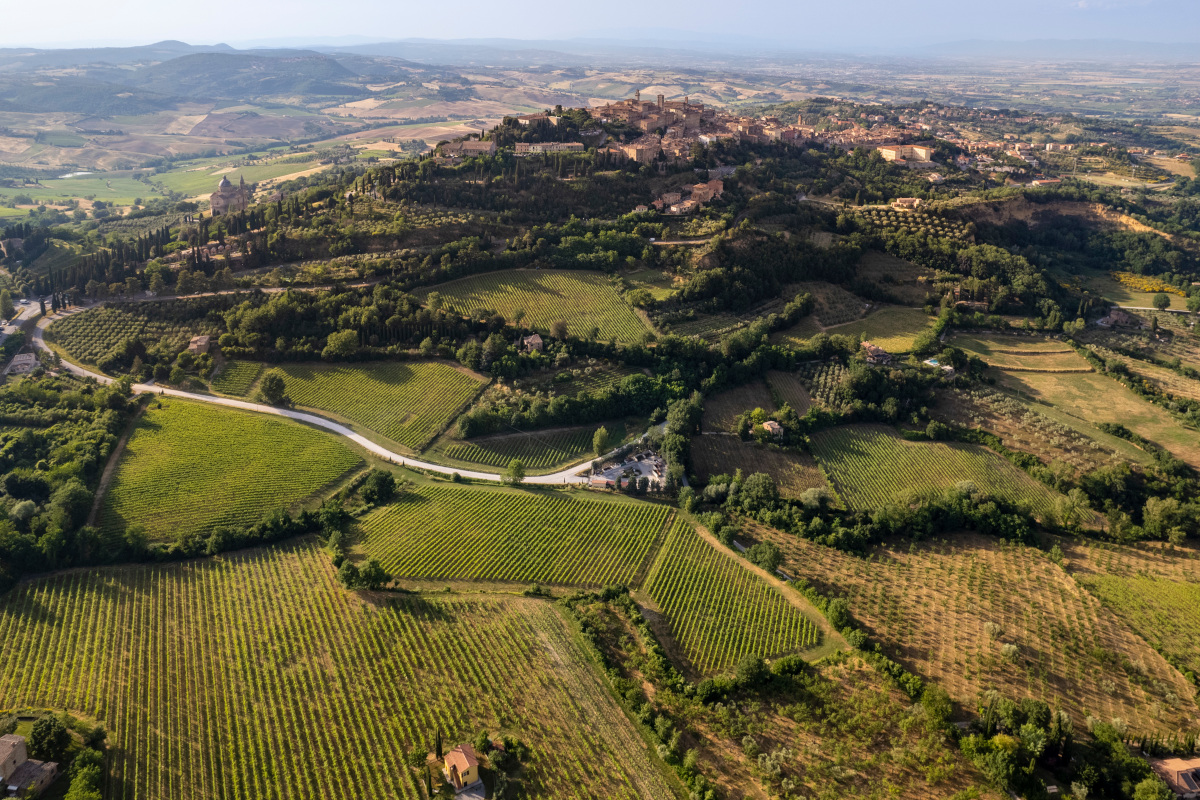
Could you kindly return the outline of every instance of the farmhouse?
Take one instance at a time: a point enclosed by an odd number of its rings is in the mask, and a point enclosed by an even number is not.
[[[1138,319],[1125,311],[1117,307],[1112,307],[1106,316],[1098,320],[1096,324],[1100,327],[1105,328],[1128,327],[1140,327],[1141,323]]]
[[[1168,785],[1171,790],[1180,798],[1200,798],[1200,758],[1185,759],[1181,758],[1170,758],[1168,759],[1151,759],[1151,765],[1154,770]]]
[[[481,783],[478,758],[471,744],[462,744],[447,753],[444,759],[444,775],[446,780],[454,789],[456,794],[461,793]]]
[[[891,363],[891,355],[881,348],[868,341],[862,341],[861,346],[865,355],[867,363],[877,365]]]
[[[896,198],[891,204],[892,210],[916,210],[921,204],[921,198],[916,198],[907,197],[905,198]]]
[[[239,211],[245,211],[249,200],[249,194],[244,179],[241,177],[239,186],[235,187],[224,175],[218,184],[217,191],[210,195],[210,207],[214,216]]]
[[[762,425],[763,429],[770,435],[777,438],[783,435],[783,428],[781,424],[773,420],[767,420]]]
[[[190,354],[197,355],[204,354],[210,352],[212,341],[212,336],[208,335],[199,335],[191,338],[187,349]]]
[[[10,734],[0,737],[0,785],[5,791],[5,796],[27,798],[35,797],[46,789],[58,775],[58,765],[53,762],[45,762],[28,759],[25,737]]]
[[[525,352],[542,351],[544,347],[544,342],[542,338],[539,334],[535,333],[529,336],[523,337],[521,342],[522,348]]]

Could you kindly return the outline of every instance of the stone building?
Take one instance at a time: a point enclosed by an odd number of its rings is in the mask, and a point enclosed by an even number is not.
[[[215,192],[210,197],[210,206],[214,216],[233,212],[244,211],[248,207],[249,193],[245,183],[244,178],[240,178],[240,184],[236,187],[226,177],[222,177]]]

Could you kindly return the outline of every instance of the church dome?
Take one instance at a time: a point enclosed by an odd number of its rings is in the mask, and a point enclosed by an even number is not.
[[[228,179],[228,178],[223,176],[217,187],[219,191],[228,189],[232,188],[232,183]]]

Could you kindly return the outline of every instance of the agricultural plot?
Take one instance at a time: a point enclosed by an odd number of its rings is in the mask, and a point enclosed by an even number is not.
[[[487,437],[470,441],[450,440],[440,450],[440,455],[452,461],[500,468],[505,467],[515,458],[520,459],[527,469],[539,470],[588,458],[593,455],[593,438],[598,426]],[[618,423],[606,426],[611,441],[615,443],[624,439],[624,426]]]
[[[1200,370],[1200,336],[1189,325],[1187,316],[1169,313],[1133,312],[1141,315],[1147,324],[1157,317],[1161,334],[1155,337],[1151,332],[1125,328],[1111,329],[1091,328],[1076,337],[1085,344],[1117,348],[1138,353],[1145,358],[1167,361],[1177,359],[1184,364]]]
[[[923,306],[931,290],[930,284],[923,280],[931,271],[881,251],[872,250],[864,253],[857,266],[856,273],[857,278],[873,282],[882,289],[895,297],[897,301],[909,306]]]
[[[1167,411],[1140,398],[1114,379],[1097,373],[1067,374],[1001,371],[1000,383],[1003,387],[1034,400],[1050,404],[1063,413],[1090,423],[1119,423],[1147,439],[1165,448],[1179,458],[1196,467],[1200,467],[1200,435],[1186,428]]]
[[[278,367],[284,374],[286,392],[294,404],[330,413],[418,452],[435,437],[472,401],[487,380],[481,376],[440,362],[387,362],[364,365],[286,364]]]
[[[842,498],[851,509],[869,510],[894,502],[909,490],[917,493],[947,489],[963,481],[970,481],[983,491],[1016,502],[1027,504],[1038,517],[1045,518],[1054,512],[1055,493],[1000,457],[975,445],[940,442],[911,442],[900,438],[893,429],[875,425],[850,425],[823,431],[812,437],[812,449],[819,462],[828,472]]]
[[[705,483],[713,474],[731,474],[739,468],[747,476],[761,471],[774,477],[782,497],[796,499],[809,488],[828,488],[828,483],[813,457],[806,453],[785,452],[746,442],[733,435],[707,435],[693,438],[692,454],[698,478]]]
[[[647,290],[655,300],[664,300],[671,296],[675,290],[675,276],[662,270],[646,268],[627,273],[622,273],[623,280],[633,288],[639,288]]]
[[[756,536],[776,543],[786,555],[784,569],[807,579],[826,596],[844,596],[855,619],[883,646],[886,653],[917,673],[945,688],[954,699],[968,706],[976,702],[981,692],[995,688],[1005,697],[1039,697],[1069,713],[1079,727],[1089,714],[1105,720],[1119,716],[1135,731],[1174,732],[1185,726],[1198,713],[1186,680],[1042,552],[976,534],[959,534],[948,540],[912,543],[904,541],[878,547],[865,558],[813,544],[807,540],[758,526]]]
[[[798,373],[772,370],[767,373],[766,379],[773,396],[779,405],[786,404],[792,408],[798,415],[803,416],[814,402],[807,389],[804,381]]]
[[[956,336],[952,343],[966,352],[977,356],[993,367],[1014,371],[1077,373],[1093,372],[1092,367],[1068,345],[1049,339],[1007,335]]]
[[[1169,395],[1200,401],[1200,380],[1187,377],[1165,367],[1132,358],[1100,346],[1092,345],[1088,348],[1105,361],[1115,360],[1123,364],[1131,375]]]
[[[842,324],[862,317],[869,307],[869,303],[838,285],[822,281],[812,281],[799,283],[788,287],[787,292],[794,294],[808,292],[815,298],[814,315],[822,327],[827,327]]]
[[[667,618],[672,637],[679,645],[692,668],[701,675],[730,671],[746,655],[775,656],[813,647],[820,643],[820,632],[811,620],[776,589],[741,563],[734,554],[721,551],[704,539],[688,524],[680,520],[675,523],[646,580],[644,590]]]
[[[1126,279],[1124,283],[1117,273],[1085,271],[1078,275],[1055,275],[1071,288],[1088,292],[1120,305],[1152,309],[1154,296],[1161,287],[1151,283],[1139,285]],[[1186,310],[1186,298],[1167,291],[1171,309]]]
[[[918,334],[932,326],[936,320],[921,309],[897,307],[885,307],[874,311],[866,317],[857,321],[829,328],[825,332],[831,335],[859,336],[892,353],[907,352],[912,349]]]
[[[165,399],[156,402],[139,420],[118,463],[114,479],[104,498],[99,521],[102,529],[118,532],[131,525],[142,526],[151,540],[163,541],[221,526],[242,526],[254,523],[276,508],[291,506],[311,497],[363,462],[336,437],[281,418],[181,400]]]
[[[70,315],[55,321],[47,333],[49,339],[63,348],[72,359],[94,365],[114,348],[128,339],[137,338],[149,343],[169,339],[184,345],[194,335],[218,332],[211,328],[200,325],[190,326],[161,322],[117,308],[102,306]]]
[[[743,413],[760,407],[769,412],[777,410],[765,382],[758,381],[727,390],[706,399],[702,425],[704,430],[710,432],[731,432],[737,416]]]
[[[453,579],[598,586],[632,582],[661,532],[669,512],[665,506],[616,500],[584,500],[561,494],[532,494],[493,490],[433,487],[406,495],[396,503],[373,512],[361,522],[361,549],[365,555],[378,558],[392,575],[405,578],[446,580]]]
[[[847,368],[839,363],[832,362],[828,363],[803,365],[796,373],[803,388],[813,398],[814,402],[826,408],[835,409],[839,405],[838,392],[842,380],[847,373]]]
[[[531,747],[522,792],[530,798],[675,797],[674,779],[665,778],[589,663],[589,657],[551,603],[516,597],[405,597],[369,601],[338,586],[328,555],[311,543],[301,542],[235,556],[167,565],[75,571],[27,583],[0,600],[0,634],[9,645],[0,679],[0,707],[65,707],[102,720],[108,729],[110,775],[104,796],[116,800],[214,800],[218,798],[424,800],[424,771],[405,766],[411,753],[427,753],[439,728],[447,746],[472,739],[479,730],[515,735]]]
[[[246,396],[264,369],[263,363],[255,362],[232,361],[227,363],[213,379],[210,386],[214,391],[224,394],[236,396]]]
[[[465,316],[482,309],[497,312],[513,322],[518,311],[524,311],[523,323],[545,332],[557,321],[566,321],[571,336],[586,337],[597,327],[600,339],[627,342],[639,342],[648,329],[634,310],[623,300],[603,274],[583,271],[518,270],[492,273],[457,280],[434,287],[420,296],[424,299],[434,290],[441,295],[445,306]]]

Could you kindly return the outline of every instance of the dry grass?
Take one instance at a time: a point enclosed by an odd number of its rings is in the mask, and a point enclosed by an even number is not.
[[[828,488],[828,483],[812,455],[771,449],[765,446],[743,441],[733,435],[710,435],[693,438],[692,450],[697,476],[704,482],[713,474],[730,474],[740,468],[746,476],[760,471],[771,475],[775,480],[783,497],[796,499],[808,488]]]
[[[772,370],[767,373],[766,377],[770,390],[777,401],[788,404],[800,417],[804,415],[813,403],[812,397],[808,392],[798,374],[793,372],[785,372]]]
[[[886,652],[917,673],[941,685],[960,703],[971,705],[984,690],[995,689],[1010,697],[1038,697],[1068,712],[1079,725],[1090,714],[1103,719],[1122,717],[1136,730],[1174,732],[1191,724],[1198,712],[1185,678],[1040,551],[977,535],[959,535],[948,541],[909,544],[898,542],[879,547],[866,559],[821,547],[802,539],[759,526],[753,531],[781,546],[786,558],[784,569],[809,579],[823,594],[845,596],[855,618],[883,645]],[[1016,661],[1005,660],[1000,649],[1007,643],[1019,647]]]
[[[769,412],[776,410],[771,394],[763,381],[756,382],[724,391],[706,399],[703,420],[703,429],[710,432],[717,431],[728,432],[732,430],[736,417],[745,412],[760,407]]]

